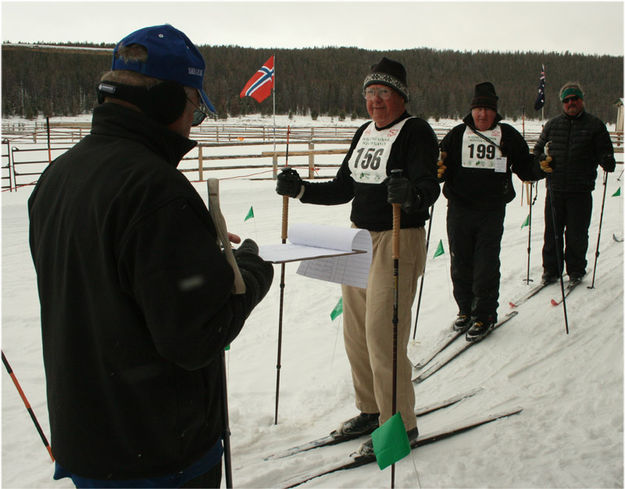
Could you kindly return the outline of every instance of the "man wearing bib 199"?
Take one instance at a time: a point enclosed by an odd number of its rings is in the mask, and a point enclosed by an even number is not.
[[[338,431],[344,434],[368,434],[392,416],[393,327],[392,322],[394,295],[392,244],[392,204],[401,204],[401,228],[400,232],[397,394],[397,410],[401,415],[410,440],[418,436],[414,411],[415,399],[407,350],[411,320],[411,307],[414,300],[418,277],[423,273],[426,256],[424,223],[429,217],[428,209],[438,197],[440,191],[436,176],[437,139],[427,121],[409,115],[405,107],[408,97],[405,68],[398,62],[383,57],[364,80],[363,93],[371,120],[357,129],[345,159],[333,180],[325,183],[303,182],[293,169],[284,170],[278,177],[277,194],[298,198],[305,203],[332,205],[352,202],[351,217],[352,225],[370,231],[373,245],[372,262],[366,289],[342,285],[345,346],[351,367],[357,407],[361,414],[341,424]],[[373,453],[369,438],[360,448],[360,454]],[[402,177],[388,179],[393,169],[402,169]]]
[[[519,132],[511,126],[500,122],[502,118],[497,111],[498,98],[490,81],[476,85],[470,113],[463,119],[463,123],[453,128],[441,141],[441,159],[439,163],[439,179],[444,182],[443,193],[448,200],[447,229],[451,258],[451,273],[454,297],[460,310],[453,326],[456,331],[466,332],[467,341],[478,341],[488,334],[497,321],[497,315],[500,275],[500,262],[499,258],[506,204],[515,197],[511,176],[512,172],[525,181],[540,179],[539,166],[530,153],[527,144]]]

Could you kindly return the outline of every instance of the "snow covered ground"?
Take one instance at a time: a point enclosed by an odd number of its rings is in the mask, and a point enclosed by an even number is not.
[[[415,388],[417,407],[478,387],[484,389],[472,398],[419,419],[422,434],[462,419],[515,406],[523,407],[522,413],[416,450],[396,465],[396,487],[545,487],[552,488],[623,487],[623,243],[612,238],[623,238],[623,196],[613,196],[622,185],[622,164],[608,177],[600,249],[593,290],[588,288],[592,281],[603,191],[603,172],[598,176],[585,282],[566,299],[570,334],[565,333],[563,308],[550,305],[550,299],[560,294],[555,284],[518,308],[518,316]],[[342,315],[333,321],[329,316],[340,297],[340,286],[295,275],[297,264],[286,265],[281,381],[278,425],[274,424],[279,295],[279,266],[270,293],[252,314],[227,356],[234,487],[277,488],[290,478],[336,460],[357,448],[359,441],[312,451],[281,460],[265,461],[265,455],[329,433],[341,421],[355,414],[351,379],[342,339]],[[39,309],[34,270],[28,248],[28,225],[26,203],[31,189],[25,188],[2,194],[2,347],[46,434],[49,434],[39,326]],[[53,465],[6,371],[2,375],[2,488],[73,487],[69,480],[52,481]],[[448,326],[457,312],[451,290],[448,247],[445,230],[446,201],[442,196],[435,205],[426,272],[416,338],[411,348],[418,358]],[[231,231],[266,245],[280,242],[281,198],[275,194],[273,181],[230,179],[221,182],[221,206]],[[517,198],[508,205],[501,255],[502,267],[499,316],[510,311],[509,303],[527,291],[528,227],[521,227],[528,214],[527,199],[520,200],[521,183],[516,179]],[[390,487],[390,468],[382,471],[374,464],[317,478],[308,487]],[[349,205],[329,207],[305,205],[291,200],[288,221],[349,226]],[[540,280],[545,184],[540,182],[532,221],[530,276],[534,284]],[[446,253],[433,259],[434,250],[441,239]],[[195,184],[199,192],[206,198],[206,184]],[[256,217],[244,221],[250,207]]]

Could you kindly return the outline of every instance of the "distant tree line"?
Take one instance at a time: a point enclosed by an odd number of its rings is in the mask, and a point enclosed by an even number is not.
[[[461,118],[468,112],[474,84],[488,80],[494,84],[500,99],[499,111],[506,119],[517,120],[523,117],[538,119],[542,113],[533,109],[542,65],[546,68],[546,90],[545,119],[560,114],[559,89],[566,81],[579,81],[585,89],[587,109],[606,122],[615,122],[617,112],[614,104],[623,96],[623,57],[549,53],[516,52],[512,53],[466,52],[422,48],[396,51],[373,51],[350,47],[332,47],[301,49],[256,49],[233,46],[200,46],[201,51],[207,63],[205,90],[222,118],[256,113],[271,114],[274,109],[270,98],[259,104],[249,97],[239,98],[241,88],[271,55],[275,55],[276,81],[276,114],[327,115],[339,118],[361,118],[367,116],[362,90],[362,82],[372,65],[385,56],[402,62],[407,70],[411,100],[408,107],[411,113],[427,118]],[[67,49],[62,50],[37,49],[2,45],[2,115],[32,118],[39,116],[66,116],[90,112],[96,104],[95,87],[100,77],[110,66],[112,52],[101,54]],[[91,47],[114,47],[100,44]]]

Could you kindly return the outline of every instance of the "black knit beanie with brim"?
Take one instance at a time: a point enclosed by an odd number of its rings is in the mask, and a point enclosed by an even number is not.
[[[483,107],[491,109],[497,112],[498,96],[496,95],[495,88],[491,82],[484,82],[476,85],[475,87],[474,96],[471,102],[471,109],[479,107]]]
[[[375,84],[385,85],[397,91],[403,97],[405,101],[409,101],[409,94],[407,86],[406,70],[402,64],[396,61],[383,57],[379,63],[372,65],[370,74],[365,79],[363,85],[363,90],[369,86]]]

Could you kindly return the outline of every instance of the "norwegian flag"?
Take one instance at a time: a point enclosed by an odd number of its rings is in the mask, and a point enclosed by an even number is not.
[[[535,110],[540,110],[544,106],[545,102],[545,74],[544,65],[542,65],[542,69],[539,82],[538,93],[534,106]]]
[[[257,72],[252,77],[243,88],[240,94],[240,98],[247,96],[254,98],[258,102],[262,102],[271,94],[271,90],[274,84],[274,56],[271,56]]]

